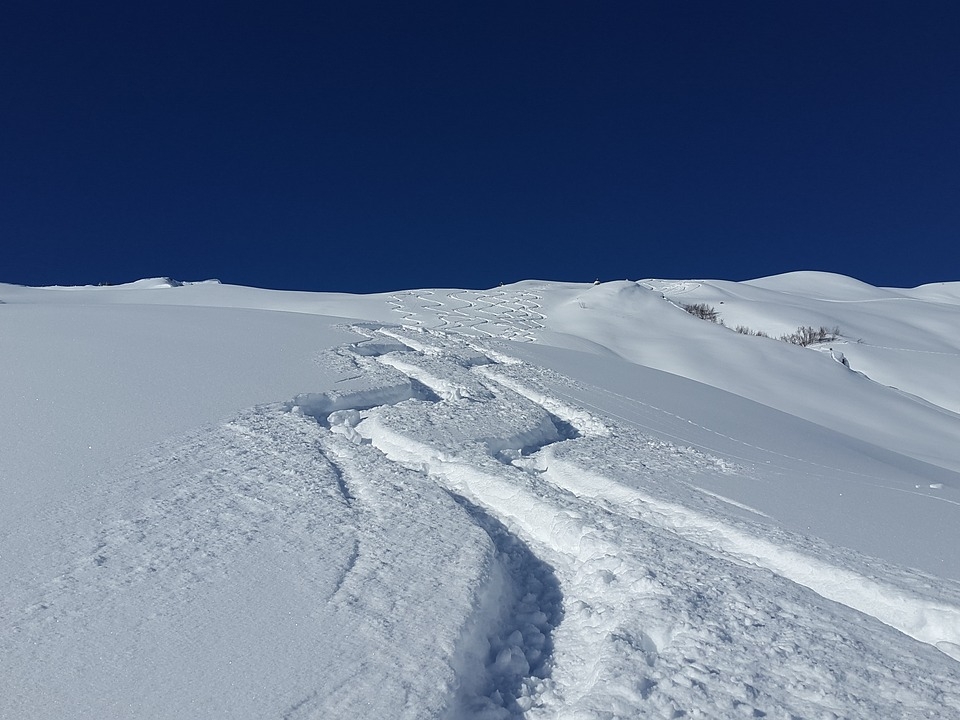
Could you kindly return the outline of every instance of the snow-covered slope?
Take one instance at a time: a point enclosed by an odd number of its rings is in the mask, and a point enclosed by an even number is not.
[[[0,718],[204,717],[261,718],[960,717],[960,390],[960,283],[887,290],[823,273],[795,273],[748,282],[642,280],[593,285],[531,281],[484,291],[431,289],[365,296],[281,292],[159,278],[116,287],[34,288],[0,285],[0,498]],[[776,337],[802,325],[840,327],[841,337],[807,348],[731,330],[739,324]],[[684,312],[690,302],[718,309],[725,328]]]

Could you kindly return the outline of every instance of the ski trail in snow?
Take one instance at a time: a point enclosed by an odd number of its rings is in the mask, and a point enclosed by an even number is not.
[[[192,715],[306,718],[346,717],[457,720],[641,717],[960,717],[960,656],[960,587],[780,529],[768,518],[733,513],[729,500],[690,490],[689,478],[744,472],[710,450],[645,434],[635,424],[589,405],[565,377],[508,356],[480,334],[452,335],[437,328],[355,325],[362,340],[324,353],[321,363],[339,381],[281,404],[259,407],[160,448],[126,476],[110,479],[77,515],[100,520],[64,537],[63,566],[44,570],[1,601],[0,614],[18,664],[0,676],[0,717],[51,717],[77,706],[88,716],[183,717]],[[18,689],[43,677],[49,704],[31,714]],[[191,681],[166,692],[155,668],[180,666]],[[281,668],[265,668],[254,661],[260,650],[290,658]],[[451,301],[438,310],[425,296],[411,300],[454,319]],[[746,447],[743,455],[758,475],[764,470]],[[661,426],[684,425],[684,418],[662,416]],[[262,682],[248,683],[255,667]]]
[[[744,510],[764,518],[769,518],[770,516],[763,512],[755,508],[699,487],[691,486],[694,490],[719,500],[725,503]]]
[[[708,518],[678,504],[660,502],[609,477],[594,474],[582,465],[558,462],[553,452],[542,472],[579,496],[590,496],[626,506],[637,505],[652,509],[658,522],[663,518],[672,518],[664,527],[740,559],[770,569],[831,599],[873,616],[918,640],[936,646],[956,659],[960,658],[953,649],[960,638],[960,604],[948,604],[912,596],[911,592],[871,580],[859,573],[832,566],[813,557],[787,549]],[[580,410],[499,374],[490,367],[481,367],[477,370],[537,403],[574,425],[586,435],[601,438],[609,438],[610,430]],[[936,500],[952,501],[922,493],[870,483],[874,487],[920,495]],[[598,455],[616,450],[611,447],[597,450]]]
[[[448,293],[441,301],[433,291],[415,291],[393,294],[388,300],[392,310],[403,316],[402,325],[454,331],[486,337],[506,339],[524,342],[536,342],[538,331],[545,329],[542,321],[546,318],[540,311],[542,296],[530,290],[499,289],[490,291],[474,291],[464,290]],[[459,307],[454,307],[453,302],[460,303]]]
[[[960,353],[942,351],[926,350],[911,348],[895,347],[879,345],[863,341],[857,343],[871,348],[899,352],[905,352],[918,354],[935,355],[955,357],[960,356]],[[851,344],[849,342],[845,344]]]
[[[367,443],[399,465],[424,474],[522,539],[556,575],[563,598],[563,619],[553,632],[551,674],[532,674],[513,686],[524,689],[498,708],[530,717],[605,717],[650,712],[676,717],[708,704],[719,718],[789,709],[796,717],[826,712],[836,696],[855,697],[859,711],[882,714],[909,694],[911,711],[942,711],[945,694],[959,698],[960,670],[931,644],[949,655],[960,640],[960,591],[948,602],[915,594],[910,588],[911,571],[888,571],[885,581],[854,570],[860,560],[834,551],[847,565],[832,565],[791,548],[812,543],[777,529],[724,518],[726,502],[700,493],[679,503],[659,498],[661,473],[682,489],[684,472],[729,472],[729,466],[706,453],[650,439],[537,385],[542,372],[469,341],[437,332],[384,329],[371,334],[404,344],[406,350],[369,354],[367,370],[395,382],[398,373],[430,393],[359,409],[354,442]],[[839,654],[858,656],[871,671],[832,677],[821,672],[825,658]],[[520,629],[503,661],[518,673],[529,672],[530,637]],[[901,647],[906,640],[893,626],[926,644],[911,646],[905,670]],[[758,657],[765,660],[745,676],[739,659]],[[504,693],[484,696],[496,705]],[[730,684],[731,673],[745,680]],[[636,481],[658,489],[639,489]],[[817,690],[807,684],[816,675]]]
[[[566,392],[556,385],[550,391],[555,398],[552,402],[564,403],[569,406],[578,405],[595,413],[613,418],[628,426],[654,432],[658,435],[713,455],[729,459],[738,464],[736,470],[742,474],[752,467],[754,474],[768,477],[780,473],[787,474],[791,469],[783,460],[806,467],[808,475],[823,478],[833,478],[838,472],[851,481],[878,489],[924,497],[930,500],[960,506],[958,502],[934,494],[880,484],[872,475],[847,468],[839,468],[822,464],[810,459],[773,450],[705,426],[652,404],[593,385],[579,383],[574,394],[572,385]],[[690,437],[691,428],[707,436],[719,438],[756,454],[766,455],[770,458],[757,467],[757,459]],[[602,409],[584,398],[598,393],[626,409],[651,418],[649,425],[634,416],[629,418],[606,408]],[[521,360],[500,354],[496,362],[506,365],[524,365]],[[522,393],[535,391],[522,389],[518,384],[513,388]],[[546,398],[541,391],[529,399]],[[501,382],[511,382],[500,377],[495,379]],[[672,432],[664,428],[673,428]]]
[[[505,712],[520,715],[532,706],[536,697],[548,691],[552,669],[553,634],[563,617],[561,589],[553,569],[533,553],[527,545],[495,518],[465,498],[454,494],[454,499],[463,506],[494,543],[506,582],[503,595],[498,602],[499,616],[479,617],[476,630],[484,636],[478,641],[461,640],[468,662],[458,669],[462,683],[450,716],[468,717],[503,716]]]
[[[408,292],[406,293],[398,293],[391,296],[387,301],[391,306],[391,310],[400,314],[403,316],[401,322],[419,325],[423,324],[420,320],[416,319],[416,312],[407,309],[406,299],[413,294]]]
[[[451,300],[464,304],[460,307],[451,308],[450,313],[451,317],[449,320],[451,328],[463,330],[476,330],[481,332],[488,337],[495,337],[496,333],[484,327],[490,322],[487,319],[478,317],[464,310],[471,310],[476,307],[476,303],[468,298],[459,297],[459,295],[465,295],[469,296],[470,291],[450,292],[447,297]]]
[[[528,549],[526,544],[476,504],[446,487],[447,493],[491,539],[494,561],[479,590],[474,608],[455,645],[447,648],[450,667],[456,670],[457,682],[445,713],[452,718],[495,717],[521,715],[550,685],[552,634],[562,615],[560,589],[551,567]],[[333,393],[300,395],[287,406],[293,414],[315,417],[321,426],[330,430],[323,443],[325,455],[337,468],[359,507],[376,506],[366,496],[373,488],[365,479],[375,472],[377,463],[389,465],[435,488],[421,466],[400,466],[390,462],[358,433],[362,410],[399,405],[409,398],[432,405],[451,399],[490,399],[494,397],[467,369],[491,361],[466,345],[449,351],[463,371],[462,383],[455,377],[442,375],[431,354],[432,345],[421,344],[395,330],[372,331],[357,328],[367,339],[330,355],[324,363],[331,366],[362,367],[369,373]],[[350,564],[334,595],[349,604],[365,594],[350,589],[363,581],[363,545],[358,559]],[[385,560],[382,551],[373,561],[374,569],[387,562],[411,573],[415,572],[404,559],[411,552]],[[395,523],[393,515],[357,519],[358,524],[378,527]],[[406,362],[405,357],[418,353],[420,366]],[[401,498],[405,488],[393,488]]]
[[[664,295],[675,295],[693,292],[702,287],[702,283],[694,281],[673,281],[651,280],[637,281],[637,284],[643,287],[660,293]]]

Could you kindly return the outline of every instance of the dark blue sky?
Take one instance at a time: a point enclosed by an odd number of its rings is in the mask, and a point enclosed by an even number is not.
[[[0,22],[0,281],[28,284],[83,284],[161,275],[281,288],[362,292],[422,286],[484,287],[525,278],[585,280],[657,277],[744,279],[799,269],[834,270],[875,284],[902,286],[960,278],[960,4],[952,1],[654,2],[278,2],[55,2],[7,0]]]

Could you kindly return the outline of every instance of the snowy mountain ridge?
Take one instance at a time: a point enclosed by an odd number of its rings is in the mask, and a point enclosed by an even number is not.
[[[7,370],[0,382],[5,411],[0,417],[0,577],[3,583],[0,636],[12,662],[0,675],[0,717],[211,716],[477,718],[744,717],[957,717],[960,704],[960,390],[952,380],[960,369],[960,282],[891,290],[826,273],[793,273],[749,282],[648,280],[588,284],[528,281],[486,290],[426,289],[365,296],[284,292],[159,278],[114,287],[32,288],[0,284],[0,319]],[[827,344],[799,347],[773,338],[805,325],[841,329]],[[716,310],[724,325],[695,318],[683,308],[700,302]],[[738,324],[774,337],[736,333]]]

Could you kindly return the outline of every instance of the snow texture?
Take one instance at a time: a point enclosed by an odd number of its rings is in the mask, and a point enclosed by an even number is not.
[[[363,297],[275,292],[161,278],[110,288],[0,288],[0,322],[9,367],[0,382],[5,404],[0,442],[0,486],[7,505],[0,516],[0,717],[436,718],[440,720],[652,717],[891,718],[960,717],[959,399],[948,379],[959,369],[960,291],[954,283],[908,290],[878,289],[835,275],[801,273],[743,283],[651,280],[584,285],[532,281],[485,291],[432,289]],[[804,325],[840,326],[844,335],[827,347],[802,348],[693,318],[679,306],[692,301],[716,307],[727,325],[746,324],[775,336]]]

